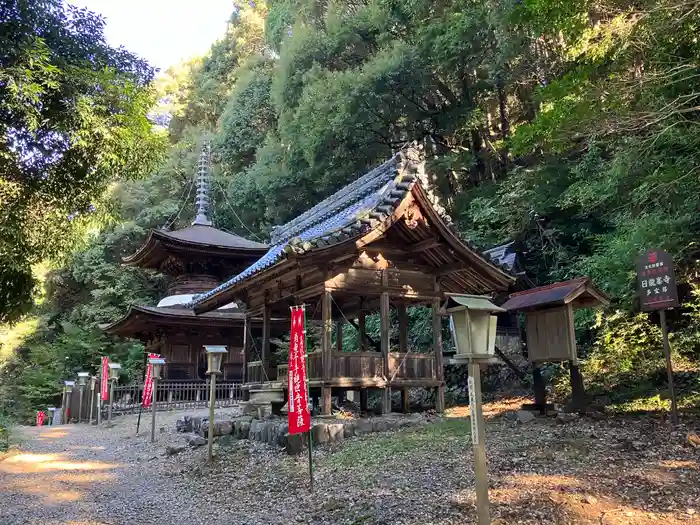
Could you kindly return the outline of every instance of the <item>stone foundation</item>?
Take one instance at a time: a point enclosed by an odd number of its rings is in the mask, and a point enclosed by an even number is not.
[[[214,437],[230,435],[236,439],[248,439],[285,449],[288,454],[293,455],[301,453],[308,446],[308,434],[289,435],[288,431],[287,418],[267,417],[258,420],[251,416],[215,414]],[[375,432],[383,432],[425,424],[427,420],[417,415],[401,416],[394,415],[365,419],[343,419],[325,418],[311,419],[311,434],[314,447],[339,442],[352,437]],[[208,417],[185,416],[176,422],[176,431],[206,438],[208,434]]]

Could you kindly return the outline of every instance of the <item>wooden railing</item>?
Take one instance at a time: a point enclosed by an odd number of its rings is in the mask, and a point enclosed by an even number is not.
[[[277,368],[277,381],[282,382],[287,382],[288,378],[288,364],[284,364],[282,365],[278,365]]]
[[[429,379],[433,380],[437,379],[435,360],[434,355],[423,354],[410,352],[408,353],[390,353],[389,358],[389,380],[403,379],[408,380],[414,380]]]
[[[198,381],[163,381],[158,383],[156,394],[157,410],[169,410],[204,407],[209,406],[210,388],[209,381]],[[143,383],[135,383],[127,385],[115,385],[112,411],[112,415],[134,413],[138,412],[143,393]],[[70,421],[77,421],[80,412],[80,421],[87,422],[91,414],[94,421],[97,417],[97,411],[96,406],[99,389],[91,391],[88,387],[84,387],[82,409],[80,403],[80,387],[76,387],[69,400],[70,408]],[[243,399],[241,382],[223,381],[219,379],[215,387],[215,407],[223,407],[235,405]],[[102,404],[103,417],[107,412],[107,406],[109,402],[105,400]]]
[[[496,333],[496,340],[495,344],[503,353],[510,355],[522,355],[522,343],[520,331],[516,328],[503,328],[499,327]]]
[[[252,361],[247,364],[247,376],[246,374],[247,383],[262,383],[264,379],[263,366],[262,361]]]
[[[370,379],[381,378],[384,376],[383,359],[380,353],[374,352],[332,352],[332,367],[331,374],[332,378],[349,378]]]
[[[262,361],[255,361],[247,363],[247,383],[258,384],[276,380],[277,376],[276,371],[278,370],[270,368],[264,369]]]
[[[322,356],[321,352],[314,352],[308,354],[308,378],[312,380],[323,379]]]
[[[376,379],[384,377],[384,361],[381,354],[377,352],[332,352],[332,379],[344,378],[363,379]],[[434,356],[429,354],[409,353],[391,353],[389,359],[389,376],[385,379],[390,380],[406,379],[404,380],[437,380],[437,373]],[[323,375],[321,352],[309,353],[309,379],[314,380],[322,379]]]

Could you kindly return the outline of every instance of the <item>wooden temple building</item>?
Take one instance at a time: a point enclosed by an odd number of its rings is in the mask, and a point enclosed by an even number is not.
[[[390,410],[390,392],[400,390],[406,406],[410,387],[437,389],[437,410],[444,409],[443,350],[440,309],[446,293],[487,294],[506,293],[515,280],[509,265],[499,263],[510,255],[505,248],[496,256],[482,254],[458,237],[447,216],[429,190],[424,163],[418,150],[408,148],[273,232],[269,248],[261,254],[262,246],[248,243],[233,252],[240,258],[225,260],[221,252],[207,254],[231,269],[256,251],[262,255],[224,283],[194,297],[187,306],[202,320],[223,314],[221,309],[233,303],[245,304],[245,313],[237,313],[249,327],[262,317],[262,346],[259,360],[250,360],[251,337],[231,318],[230,324],[238,334],[246,334],[243,343],[249,389],[286,391],[286,364],[269,367],[271,347],[270,328],[276,318],[289,319],[290,306],[306,304],[307,321],[320,324],[321,341],[318,349],[310,348],[308,373],[312,396],[320,398],[322,414],[331,413],[331,396],[359,390],[361,403],[366,406],[368,389],[381,391],[384,411]],[[433,341],[431,351],[424,353],[408,352],[407,306],[423,305],[432,308]],[[342,323],[351,323],[359,329],[360,351],[345,351],[342,335]],[[380,341],[370,341],[364,328],[367,315],[380,313]],[[392,317],[398,321],[398,344],[390,340]],[[146,258],[147,248],[140,260],[158,260],[162,265],[166,256]],[[179,266],[192,272],[192,265]],[[181,254],[173,257],[180,264]],[[216,273],[207,267],[207,275]],[[137,317],[137,311],[126,316]]]
[[[243,349],[245,323],[248,318],[250,334],[262,335],[262,322],[245,315],[242,308],[233,300],[201,315],[196,315],[192,309],[185,306],[198,294],[214,288],[231,275],[237,274],[268,253],[268,246],[226,232],[214,227],[209,217],[209,151],[206,145],[200,156],[196,177],[196,217],[191,226],[175,231],[153,230],[143,245],[133,254],[123,259],[124,264],[158,271],[171,277],[171,283],[166,296],[155,306],[132,305],[121,319],[102,327],[108,333],[140,340],[145,344],[145,351],[157,353],[166,358],[163,379],[172,381],[205,380],[206,358],[203,344],[228,345],[229,351],[222,366],[224,380],[243,382],[245,373]]]

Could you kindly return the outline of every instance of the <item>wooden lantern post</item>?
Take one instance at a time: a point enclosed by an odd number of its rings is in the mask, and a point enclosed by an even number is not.
[[[506,311],[490,302],[489,297],[469,295],[447,294],[445,310],[452,317],[452,331],[457,352],[450,364],[468,365],[468,383],[471,433],[474,461],[475,481],[478,521],[478,525],[491,525],[490,517],[488,487],[488,473],[485,449],[485,422],[483,414],[480,372],[481,366],[500,362],[495,353],[495,345],[497,322],[497,317],[493,314]]]
[[[220,372],[223,357],[227,352],[227,347],[222,345],[204,345],[207,354],[208,364],[207,376],[210,375],[210,389],[209,412],[208,444],[207,457],[208,464],[213,462],[213,441],[214,429],[216,386],[216,377]]]

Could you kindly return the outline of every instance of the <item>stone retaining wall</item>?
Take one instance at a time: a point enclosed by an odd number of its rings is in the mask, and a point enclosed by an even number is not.
[[[291,455],[299,454],[308,446],[308,434],[289,435],[286,418],[272,417],[257,420],[251,416],[242,416],[230,414],[215,414],[214,437],[230,435],[237,439],[247,439],[283,448]],[[375,432],[381,432],[421,425],[427,422],[422,416],[386,416],[367,419],[340,419],[326,418],[312,420],[311,437],[314,446],[338,442],[359,435]],[[176,422],[176,431],[187,434],[188,443],[192,446],[201,446],[208,434],[208,417],[199,417],[185,416]]]

